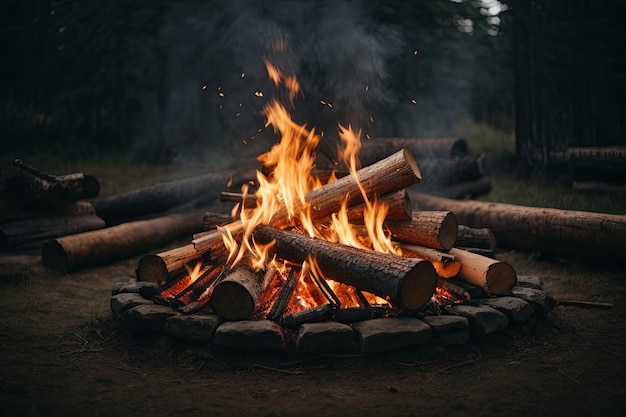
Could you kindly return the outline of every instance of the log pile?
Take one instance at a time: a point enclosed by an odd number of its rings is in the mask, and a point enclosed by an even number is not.
[[[343,201],[347,201],[350,224],[356,231],[363,227],[363,195],[358,187],[360,182],[369,198],[375,195],[388,202],[390,209],[383,224],[394,242],[402,248],[403,256],[354,247],[304,235],[298,230],[299,226],[284,210],[278,209],[268,224],[256,226],[251,237],[257,243],[266,244],[273,243],[270,254],[289,265],[290,273],[272,273],[252,268],[248,262],[226,269],[210,286],[205,295],[207,302],[201,303],[204,309],[209,309],[225,320],[243,320],[251,318],[267,318],[291,324],[324,320],[336,316],[341,321],[362,317],[373,317],[375,307],[363,294],[372,294],[390,305],[381,309],[384,313],[415,312],[425,308],[434,297],[438,280],[453,277],[490,295],[500,294],[512,288],[516,281],[515,271],[507,264],[471,251],[470,247],[494,250],[494,243],[488,231],[466,227],[462,235],[468,250],[456,247],[458,232],[457,219],[453,212],[444,210],[414,211],[407,190],[421,182],[421,171],[409,150],[404,148],[359,170],[355,176],[348,175],[311,191],[305,197],[305,205],[314,222],[326,223],[330,215],[339,211]],[[173,282],[188,279],[184,266],[223,257],[226,251],[222,232],[208,219],[219,219],[222,224],[228,220],[207,211],[205,215],[205,231],[196,235],[190,244],[142,257],[137,271],[139,280],[155,282],[162,286],[171,286]],[[302,280],[315,284],[307,291],[314,304],[303,308],[293,308],[294,293],[298,293]],[[231,202],[243,198],[245,207],[254,207],[256,200],[253,194],[244,196],[234,193],[222,193],[221,200]],[[244,225],[239,219],[225,224],[236,239],[241,239]],[[307,262],[315,262],[316,274],[305,274],[299,270]],[[182,312],[197,312],[200,305],[179,306]],[[343,290],[331,290],[325,279],[337,282]],[[345,302],[346,293],[354,294],[351,302]],[[341,308],[346,303],[357,307]]]

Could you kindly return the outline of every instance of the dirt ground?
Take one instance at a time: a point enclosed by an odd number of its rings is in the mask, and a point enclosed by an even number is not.
[[[588,266],[543,259],[534,254],[505,252],[497,256],[513,265],[520,275],[536,275],[543,279],[546,291],[557,299],[574,299],[614,303],[613,309],[594,309],[558,306],[535,326],[520,328],[458,348],[429,348],[367,356],[349,355],[297,356],[291,353],[277,356],[257,353],[217,352],[163,338],[140,339],[133,336],[111,318],[109,300],[112,284],[132,278],[139,257],[66,275],[44,269],[37,253],[4,255],[0,260],[0,347],[0,415],[5,416],[364,416],[376,415],[395,416],[622,416],[626,403],[626,278],[621,268]]]

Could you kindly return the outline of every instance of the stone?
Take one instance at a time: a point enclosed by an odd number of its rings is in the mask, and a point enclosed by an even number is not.
[[[459,315],[467,318],[469,322],[470,332],[472,336],[480,339],[486,335],[504,330],[508,327],[509,322],[507,316],[493,308],[482,306],[458,305],[449,308],[450,313]]]
[[[527,302],[520,298],[509,296],[504,296],[500,297],[480,299],[479,305],[493,308],[505,314],[510,321],[516,323],[523,323],[529,320],[533,313],[533,307]]]
[[[123,293],[139,293],[142,288],[146,288],[148,287],[156,289],[158,286],[156,283],[144,281],[129,280],[129,281],[115,283],[112,289],[112,295]]]
[[[181,314],[172,316],[166,319],[164,323],[164,331],[179,339],[204,344],[209,343],[221,321],[217,315],[211,314],[199,314],[185,315]]]
[[[354,350],[354,332],[351,326],[336,322],[322,322],[318,323],[307,323],[300,325],[296,339],[296,348],[298,352],[317,352],[321,353],[332,352],[344,352]]]
[[[430,326],[418,319],[414,318],[380,318],[352,324],[352,327],[358,336],[360,343],[360,350],[363,352],[379,352],[416,345],[427,342],[431,339],[432,334]]]
[[[516,286],[527,288],[531,288],[536,289],[543,290],[543,284],[540,279],[539,277],[533,276],[517,276],[517,279]]]
[[[268,320],[245,320],[243,321],[237,321],[223,322],[216,330],[212,342],[217,346],[242,349],[254,350],[258,349],[265,350],[275,350],[284,351],[286,348],[286,343],[283,328],[275,322]]]
[[[466,343],[470,340],[470,333],[469,329],[465,331],[455,331],[438,335],[436,341],[441,345],[447,346],[462,345]]]
[[[435,335],[440,335],[453,332],[462,331],[469,332],[469,323],[467,318],[459,315],[437,315],[435,316],[425,316],[422,320],[430,326]]]
[[[110,300],[110,304],[112,312],[117,319],[122,318],[125,312],[130,309],[139,305],[144,305],[153,304],[153,301],[147,300],[138,293],[119,293],[111,296]]]
[[[546,314],[551,311],[555,304],[555,299],[544,292],[540,290],[531,288],[514,287],[508,294],[526,301],[534,307],[534,312]]]
[[[153,303],[149,304],[136,306],[126,311],[124,315],[124,320],[127,321],[132,331],[141,332],[148,332],[152,331],[157,332],[163,332],[164,322],[170,317],[181,314],[167,306],[159,305]]]

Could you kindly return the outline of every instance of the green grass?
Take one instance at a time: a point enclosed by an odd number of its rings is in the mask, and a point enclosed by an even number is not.
[[[484,123],[479,123],[470,119],[466,119],[459,122],[453,129],[454,135],[465,138],[468,142],[470,153],[477,154],[488,152],[501,151],[511,153],[515,153],[515,138],[513,132],[511,132],[495,128]]]

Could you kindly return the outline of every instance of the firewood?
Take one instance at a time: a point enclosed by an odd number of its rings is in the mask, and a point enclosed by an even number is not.
[[[460,270],[461,266],[460,262],[454,258],[454,256],[446,252],[417,245],[409,244],[400,242],[400,246],[403,252],[403,256],[424,259],[430,261],[434,266],[438,276],[442,278],[449,278],[457,276]]]
[[[455,216],[452,212],[446,211],[417,211],[412,213],[412,220],[391,221],[385,221],[385,225],[389,230],[393,239],[396,240],[425,246],[436,249],[448,250],[454,246],[457,236],[457,221]]]
[[[448,185],[436,185],[432,187],[425,187],[420,190],[420,192],[426,193],[446,198],[455,199],[465,199],[489,193],[492,188],[492,183],[490,177],[484,176],[479,178]],[[412,194],[409,190],[409,195],[412,196]]]
[[[455,246],[460,247],[478,248],[487,249],[491,251],[495,251],[497,244],[494,233],[488,228],[474,228],[463,225],[459,225],[457,231],[457,238]]]
[[[304,310],[286,315],[282,320],[283,326],[294,329],[297,328],[302,324],[309,323],[314,323],[326,321],[333,316],[333,306],[330,304],[325,304],[320,306]]]
[[[495,251],[494,251],[490,249],[481,248],[469,247],[461,246],[457,245],[456,247],[465,251],[477,254],[494,259],[495,259]]]
[[[480,287],[489,295],[496,295],[501,294],[511,289],[515,284],[517,280],[517,276],[513,268],[507,263],[462,250],[457,248],[451,248],[450,253],[461,263],[461,267],[457,277],[459,279]]]
[[[205,212],[203,219],[203,230],[208,231],[213,229],[217,226],[222,226],[229,223],[233,221],[233,219],[231,215],[219,213],[211,212]]]
[[[482,201],[458,201],[409,191],[413,204],[422,209],[439,210],[449,210],[455,213],[460,223],[471,227],[492,229],[499,245],[511,249],[526,250],[593,262],[621,262],[623,258],[623,249],[626,245],[626,215],[621,215],[549,208],[533,207]]]
[[[212,311],[222,319],[231,321],[238,320],[243,320],[249,318],[258,302],[262,287],[261,279],[259,275],[253,271],[249,264],[245,258],[230,271],[226,275],[214,288],[209,301]]]
[[[423,177],[422,187],[429,189],[434,186],[448,185],[455,184],[478,179],[484,176],[484,170],[483,165],[484,155],[470,155],[464,157],[449,159],[444,158],[424,159],[418,159],[418,163]]]
[[[160,183],[126,192],[95,200],[93,203],[98,215],[104,219],[107,223],[130,219],[150,214],[161,213],[193,201],[197,201],[209,203],[219,198],[219,193],[230,185],[238,185],[249,180],[254,177],[254,170],[247,168],[243,169],[211,173],[179,180]]]
[[[50,217],[24,220],[7,223],[0,225],[0,249],[15,248],[22,245],[38,242],[41,244],[47,239],[105,228],[105,224],[104,220],[93,214],[91,215]]]
[[[268,226],[257,226],[253,234],[255,239],[262,244],[276,240],[273,250],[278,257],[298,263],[304,262],[308,256],[313,256],[325,278],[344,283],[387,299],[396,307],[411,310],[419,309],[434,293],[437,278],[435,270],[431,263],[425,260],[409,258],[368,250],[360,249],[320,239],[307,237],[299,233],[281,230]]]
[[[468,146],[465,138],[377,138],[367,141],[362,141],[359,156],[360,161],[365,165],[369,164],[397,151],[402,148],[408,148],[416,158],[421,159],[437,157],[450,158],[460,156],[464,156],[468,154]]]
[[[388,220],[410,220],[412,213],[412,207],[410,199],[405,189],[401,189],[390,193],[385,194],[379,197],[378,201],[387,205],[387,213],[385,218]],[[351,222],[359,222],[363,220],[364,216],[365,204],[363,203],[362,203],[348,207],[347,214],[348,220]]]
[[[201,230],[203,211],[173,214],[159,218],[126,223],[111,227],[63,237],[47,241],[42,248],[42,260],[44,265],[65,272],[73,271],[89,265],[101,264],[128,257],[169,243],[185,235],[191,235],[194,231]]]

